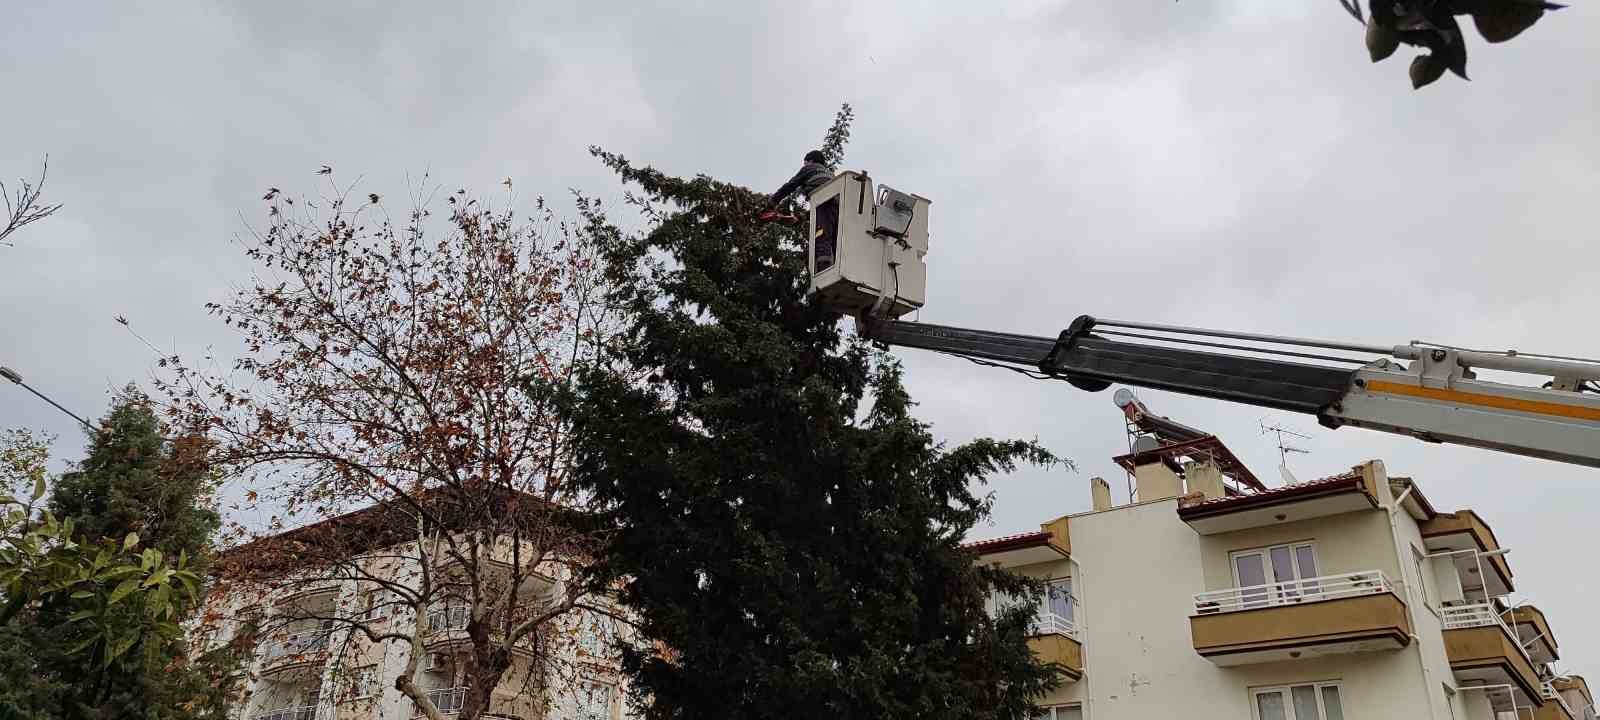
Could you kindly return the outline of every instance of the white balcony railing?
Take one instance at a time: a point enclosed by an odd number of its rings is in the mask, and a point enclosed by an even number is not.
[[[281,708],[253,715],[251,720],[314,720],[317,708],[315,705],[304,705],[302,706]]]
[[[465,687],[454,687],[435,690],[426,693],[426,696],[442,714],[455,714],[460,712],[464,699]],[[413,717],[423,717],[424,713],[418,708],[414,708]]]
[[[1484,603],[1448,606],[1442,607],[1440,613],[1444,629],[1449,630],[1476,627],[1499,627],[1512,637],[1517,637],[1505,623],[1500,614],[1494,606]]]
[[[1362,596],[1393,592],[1393,584],[1380,570],[1367,570],[1284,582],[1204,592],[1195,595],[1195,614],[1200,615],[1231,612],[1278,606]]]
[[[1030,635],[1038,635],[1057,634],[1076,639],[1078,636],[1078,632],[1072,620],[1052,612],[1040,612],[1035,618],[1030,626]]]
[[[290,634],[280,640],[270,641],[265,644],[263,652],[266,660],[271,661],[286,657],[315,653],[326,649],[329,641],[329,631],[325,629]]]

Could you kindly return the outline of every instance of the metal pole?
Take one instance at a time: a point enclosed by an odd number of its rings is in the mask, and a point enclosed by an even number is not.
[[[1473,555],[1476,565],[1478,573],[1478,578],[1485,598],[1485,602],[1488,603],[1491,597],[1488,592],[1487,585],[1487,576],[1483,573],[1482,554],[1473,547]]]
[[[84,426],[92,432],[98,432],[99,428],[86,420],[80,417],[55,401],[23,382],[21,375],[11,368],[0,366],[0,377],[10,380],[69,416]]]
[[[1378,346],[1300,338],[1176,326],[1102,319],[1095,319],[1094,327],[1111,326],[1174,333],[1189,334],[1301,346],[1369,353],[1378,353],[1386,356],[1394,354],[1395,346]]]
[[[1557,375],[1564,375],[1592,380],[1600,377],[1600,366],[1591,362],[1582,363],[1559,360],[1550,360],[1518,356],[1462,351],[1458,351],[1456,356],[1458,365],[1465,367],[1473,367],[1527,373]]]

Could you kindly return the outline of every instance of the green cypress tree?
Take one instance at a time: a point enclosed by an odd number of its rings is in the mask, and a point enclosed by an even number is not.
[[[140,547],[172,560],[182,559],[190,570],[202,574],[219,517],[210,500],[211,475],[206,463],[203,438],[167,438],[150,400],[131,385],[119,395],[90,438],[85,459],[53,484],[48,508],[59,520],[73,524],[75,540],[85,545],[120,544],[131,534],[137,534]],[[96,628],[69,620],[95,599],[58,596],[40,606],[9,630],[20,640],[32,640],[27,664],[0,659],[0,673],[27,669],[30,698],[15,705],[34,708],[33,716],[69,718],[143,717],[155,719],[224,718],[241,656],[239,647],[225,647],[205,654],[190,647],[176,623],[166,623],[153,632],[130,633],[116,658],[88,662],[75,650],[93,639]],[[149,599],[135,592],[110,610],[103,622],[135,629],[145,601],[167,602],[167,596]]]
[[[59,519],[72,519],[79,533],[90,540],[118,539],[137,532],[143,544],[175,558],[182,552],[199,561],[208,552],[211,536],[219,525],[219,516],[209,501],[210,475],[183,440],[170,442],[163,437],[161,424],[147,397],[132,385],[124,389],[100,424],[100,431],[94,434],[76,471],[63,474],[52,491],[51,510]]]
[[[804,230],[755,220],[766,199],[752,191],[705,177],[675,178],[595,148],[594,154],[643,194],[632,196],[654,222],[642,237],[613,233],[610,268],[635,324],[621,352],[647,379],[636,384],[613,372],[587,375],[579,391],[574,473],[617,529],[608,553],[595,569],[598,581],[621,583],[623,601],[640,617],[642,634],[664,650],[629,650],[624,663],[650,718],[1024,718],[1033,699],[1056,683],[1056,668],[1039,662],[1025,646],[1027,611],[1015,610],[992,619],[985,609],[992,592],[1036,593],[1038,589],[1018,577],[976,564],[959,542],[990,510],[989,499],[972,493],[973,484],[1020,461],[1049,464],[1055,459],[1033,442],[981,440],[945,449],[915,417],[897,365],[883,350],[841,330],[841,317],[808,298]],[[841,159],[852,115],[846,105],[828,132],[823,152]]]

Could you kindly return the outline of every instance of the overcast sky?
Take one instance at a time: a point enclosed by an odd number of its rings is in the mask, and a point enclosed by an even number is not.
[[[0,30],[0,177],[14,181],[51,154],[48,197],[66,208],[0,247],[0,361],[71,408],[97,417],[113,387],[148,379],[153,354],[112,320],[119,313],[160,346],[192,355],[231,337],[201,308],[249,277],[233,237],[261,218],[267,186],[298,195],[326,191],[312,171],[326,162],[340,179],[395,198],[425,169],[442,184],[492,192],[509,175],[523,201],[573,188],[616,199],[619,186],[584,150],[595,143],[676,174],[706,173],[766,190],[784,181],[845,100],[859,113],[846,164],[934,200],[927,321],[1051,336],[1078,314],[1391,344],[1417,339],[1598,357],[1600,114],[1600,6],[1579,2],[1504,46],[1470,38],[1472,83],[1449,77],[1418,93],[1407,85],[1408,49],[1381,65],[1368,64],[1359,27],[1330,0],[939,3],[573,3],[425,4],[378,2],[105,3],[99,7],[23,0]],[[1600,475],[1592,470],[1351,430],[1323,431],[1310,419],[1143,391],[1153,410],[1218,434],[1262,476],[1276,481],[1277,450],[1257,422],[1281,422],[1314,436],[1290,463],[1301,479],[1333,474],[1373,457],[1418,480],[1437,507],[1479,509],[1508,548],[1520,593],[1549,614],[1568,670],[1600,675],[1600,622],[1593,613]],[[1126,449],[1121,420],[1109,397],[908,350],[908,384],[941,437],[1036,436],[1081,469],[995,479],[996,518],[983,537],[1021,530],[1060,514],[1088,509],[1088,478],[1104,474],[1122,500],[1123,477],[1108,458]],[[11,386],[0,387],[0,425],[57,432],[62,454],[76,455],[82,437],[65,417]]]

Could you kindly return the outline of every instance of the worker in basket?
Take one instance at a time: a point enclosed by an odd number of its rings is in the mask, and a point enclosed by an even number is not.
[[[801,168],[771,196],[766,210],[761,214],[760,218],[767,221],[778,220],[795,221],[796,217],[778,210],[781,204],[798,191],[808,196],[828,182],[833,177],[833,173],[826,164],[827,158],[821,151],[813,150],[805,154]]]

